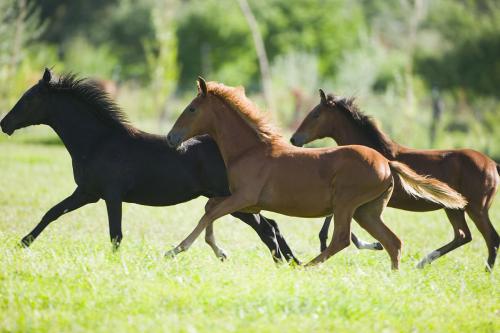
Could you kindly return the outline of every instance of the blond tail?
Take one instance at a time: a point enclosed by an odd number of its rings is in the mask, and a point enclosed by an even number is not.
[[[463,209],[467,204],[466,199],[459,193],[454,190],[446,184],[432,177],[419,175],[413,170],[405,164],[394,161],[389,161],[390,169],[398,175],[402,186],[405,191],[412,196],[434,202],[450,209]]]

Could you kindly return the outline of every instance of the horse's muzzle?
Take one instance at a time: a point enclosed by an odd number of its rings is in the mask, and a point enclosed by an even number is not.
[[[9,126],[8,125],[5,120],[5,118],[0,122],[0,126],[3,132],[10,136],[11,135],[14,133],[15,129]]]
[[[304,145],[305,141],[305,136],[299,133],[295,133],[297,134],[294,134],[290,140],[290,141],[294,146],[301,147]]]
[[[171,132],[167,135],[167,142],[170,148],[176,148],[182,143],[183,139],[183,135],[179,133]]]

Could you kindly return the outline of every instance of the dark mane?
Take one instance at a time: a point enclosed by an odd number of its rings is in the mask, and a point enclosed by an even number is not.
[[[335,105],[342,109],[345,113],[361,131],[367,135],[374,148],[386,156],[393,156],[393,147],[394,143],[392,141],[379,127],[374,119],[360,111],[356,103],[356,99],[354,97],[344,98],[338,98],[330,94],[328,96],[328,100],[334,101]]]
[[[76,74],[68,73],[60,76],[58,80],[49,83],[49,87],[50,91],[65,92],[73,95],[86,103],[90,106],[89,111],[93,112],[96,117],[104,123],[113,128],[126,131],[128,133],[136,131],[130,123],[126,115],[107,93],[96,85],[92,80],[85,78],[78,78]]]

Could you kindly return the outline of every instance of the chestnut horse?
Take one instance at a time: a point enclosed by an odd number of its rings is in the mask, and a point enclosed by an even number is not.
[[[467,203],[462,196],[441,182],[418,175],[402,163],[389,161],[375,150],[364,146],[348,146],[336,148],[306,149],[292,146],[280,136],[259,111],[245,96],[243,89],[228,87],[215,82],[206,83],[203,79],[198,78],[198,94],[182,113],[167,136],[167,140],[171,146],[178,146],[184,141],[199,134],[209,134],[219,146],[227,170],[231,196],[209,199],[205,213],[192,233],[168,254],[175,255],[188,249],[201,232],[219,218],[234,211],[257,212],[267,210],[291,216],[306,217],[318,217],[334,214],[334,228],[333,239],[327,248],[307,265],[321,263],[350,244],[350,221],[355,215],[358,223],[383,245],[390,256],[393,270],[399,268],[402,242],[383,222],[381,215],[392,193],[394,175],[398,176],[408,192],[451,208],[461,208]]]
[[[491,205],[499,183],[500,166],[483,154],[469,149],[439,150],[420,150],[408,148],[400,145],[389,138],[374,122],[371,118],[360,112],[353,99],[339,98],[333,95],[327,95],[320,89],[321,102],[307,116],[290,140],[294,145],[301,146],[316,139],[327,137],[331,137],[340,145],[360,144],[370,147],[378,151],[388,159],[405,163],[420,174],[426,174],[446,183],[465,197],[468,202],[465,210],[477,227],[485,239],[488,250],[487,270],[493,269],[499,245],[499,236],[492,224],[488,215],[488,211]],[[447,208],[435,203],[419,199],[407,194],[400,184],[396,181],[394,192],[387,206],[410,211],[430,211],[444,208],[454,231],[454,237],[451,242],[432,252],[419,262],[417,267],[421,268],[443,255],[471,241],[471,234],[465,220],[464,210]],[[320,240],[325,247],[328,229],[328,220],[320,233]]]

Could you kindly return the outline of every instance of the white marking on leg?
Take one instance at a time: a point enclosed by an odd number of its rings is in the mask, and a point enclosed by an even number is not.
[[[426,265],[431,263],[433,261],[441,256],[441,253],[437,250],[430,253],[419,262],[416,267],[421,269],[422,268]]]
[[[368,249],[373,250],[377,249],[377,243],[370,243],[360,240],[358,240],[358,248],[361,249]]]
[[[68,212],[68,211],[67,207],[63,212],[64,214]]]

